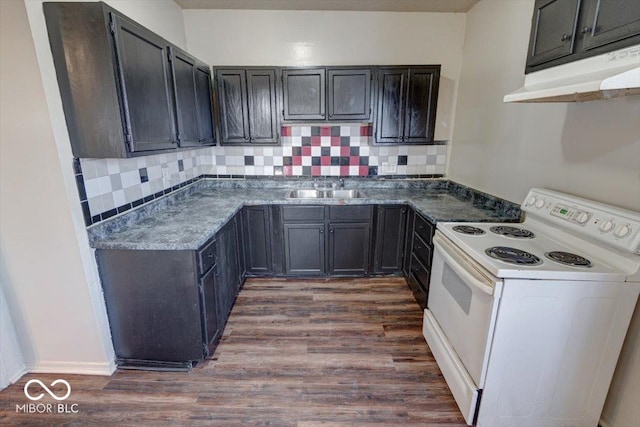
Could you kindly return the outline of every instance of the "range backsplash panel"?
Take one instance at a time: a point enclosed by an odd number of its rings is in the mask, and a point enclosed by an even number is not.
[[[443,177],[447,158],[447,145],[394,145],[388,146],[372,145],[372,127],[368,125],[343,125],[323,126],[299,125],[281,127],[281,146],[219,146],[126,159],[79,159],[74,165],[78,188],[86,224],[90,225],[103,220],[181,188],[202,176],[213,176],[227,178],[241,178],[254,176],[275,177],[376,177],[380,176],[397,177]]]

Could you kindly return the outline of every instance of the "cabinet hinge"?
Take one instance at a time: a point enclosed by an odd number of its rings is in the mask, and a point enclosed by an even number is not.
[[[202,349],[203,347],[203,354],[205,355],[209,355],[209,351],[208,346],[206,342],[203,342]]]
[[[110,29],[110,32],[115,35],[116,31],[116,27],[115,23],[112,18],[109,25]]]
[[[176,132],[176,140],[177,142],[181,142],[181,136],[179,132]]]
[[[125,138],[125,142],[129,151],[132,151],[132,136],[131,134],[127,132],[124,136]]]

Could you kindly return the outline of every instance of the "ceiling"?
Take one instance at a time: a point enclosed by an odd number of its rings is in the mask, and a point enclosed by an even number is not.
[[[478,2],[478,0],[173,0],[184,9],[243,9],[266,10],[333,10],[356,11],[385,11],[408,12],[457,12],[462,13],[466,12]]]

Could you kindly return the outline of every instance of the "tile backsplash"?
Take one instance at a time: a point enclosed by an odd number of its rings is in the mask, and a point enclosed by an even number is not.
[[[219,146],[127,159],[78,159],[74,165],[79,192],[86,224],[90,225],[121,213],[187,185],[202,176],[234,177],[255,176],[291,177],[326,176],[354,176],[365,177],[388,176],[411,176],[440,177],[444,175],[448,145],[396,145],[388,146],[372,145],[371,125],[282,126],[280,146]]]
[[[362,176],[395,175],[409,176],[422,175],[443,175],[446,163],[447,145],[384,146],[372,145],[372,129],[370,125],[306,126],[282,126],[281,131],[281,146],[243,147],[218,146],[213,148],[213,157],[204,160],[211,168],[210,173],[215,175],[318,176]]]

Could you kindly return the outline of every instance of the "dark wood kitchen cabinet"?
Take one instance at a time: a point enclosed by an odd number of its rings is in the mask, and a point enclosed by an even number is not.
[[[243,246],[246,265],[246,274],[251,275],[269,275],[273,273],[272,253],[271,242],[272,243],[270,206],[245,206],[242,211],[243,231]]]
[[[176,369],[186,370],[213,352],[222,332],[222,325],[219,314],[216,254],[216,243],[213,239],[197,251],[185,250],[96,250],[96,257],[100,269],[103,291],[118,365],[141,368]]]
[[[640,43],[640,8],[637,0],[536,0],[533,13],[526,72],[530,72],[604,53]]]
[[[283,89],[283,114],[284,120],[324,120],[326,117],[326,93],[326,72],[325,68],[305,68],[301,69],[282,69]]]
[[[330,206],[328,227],[329,231],[328,270],[328,275],[362,275],[368,273],[371,247],[372,206],[366,205],[356,206]]]
[[[313,276],[324,275],[326,271],[325,260],[325,206],[282,206],[281,210],[284,256],[284,274],[288,275]]]
[[[371,105],[372,67],[317,67],[315,68],[288,68],[283,70],[283,114],[284,120],[291,121],[299,120],[316,121],[369,121],[371,117]]]
[[[433,252],[433,243],[432,239],[436,229],[435,225],[418,213],[414,213],[413,218],[413,225],[411,243],[411,252],[404,255],[410,257],[408,265],[408,276],[405,276],[408,284],[413,293],[414,297],[423,309],[427,307],[430,274]]]
[[[247,144],[274,144],[278,143],[279,136],[278,132],[277,81],[278,70],[274,68],[220,68],[215,70],[220,131],[222,144],[230,145]]]
[[[226,323],[242,283],[242,279],[239,256],[238,227],[236,216],[229,220],[216,235],[217,269],[217,281],[218,322],[223,328]]]
[[[213,144],[212,124],[211,105],[210,85],[209,94],[205,93],[204,76],[196,71],[206,67],[162,38],[103,3],[47,2],[43,7],[66,120],[74,156],[81,158],[121,158],[147,154],[163,150],[174,150],[182,146],[204,145]]]
[[[406,229],[407,207],[404,205],[382,205],[377,207],[376,212],[376,226],[374,256],[374,273],[383,274],[389,274],[400,273],[403,269],[404,246]]]
[[[327,83],[328,121],[369,121],[371,118],[371,85],[372,75],[371,68],[327,68]]]
[[[215,137],[213,124],[211,76],[208,66],[176,47],[170,47],[171,62],[175,88],[175,98],[177,117],[177,138],[181,147],[197,147],[210,144],[215,142]]]
[[[435,122],[438,94],[440,70],[439,64],[432,66],[388,67],[380,67],[377,72],[377,107],[374,134],[375,143],[414,144],[428,144],[434,141]]]
[[[283,206],[282,211],[284,250],[285,275],[315,276],[330,275],[362,275],[368,272],[371,247],[372,206],[360,206]]]

